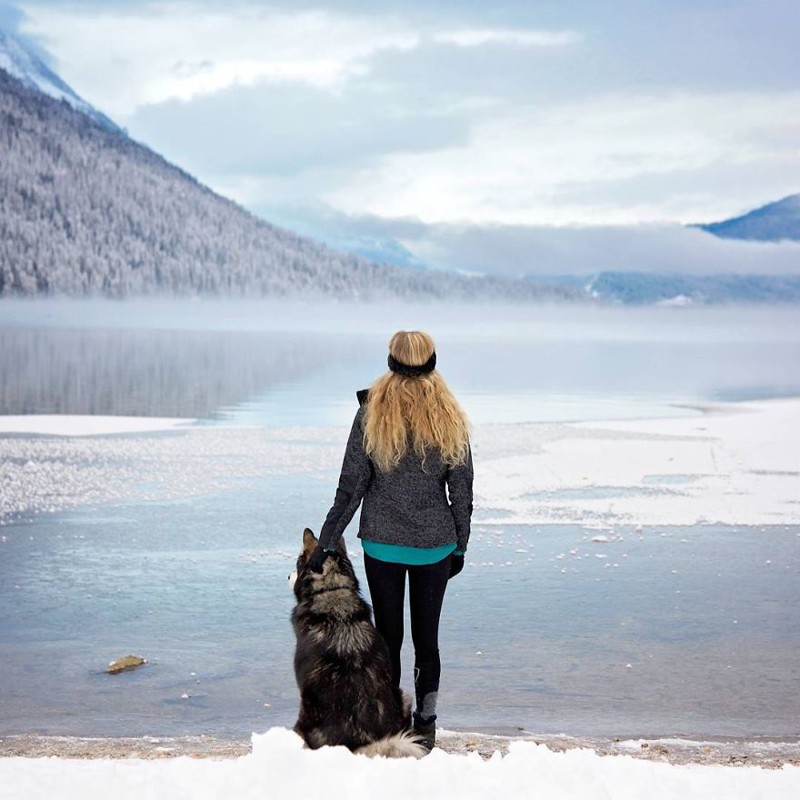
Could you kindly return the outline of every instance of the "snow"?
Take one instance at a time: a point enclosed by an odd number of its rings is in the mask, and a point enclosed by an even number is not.
[[[680,294],[671,298],[660,301],[656,305],[664,307],[684,307],[692,304],[692,298],[682,294]]]
[[[36,88],[43,93],[58,100],[64,100],[78,110],[88,113],[92,113],[93,109],[62,82],[18,39],[0,30],[0,67],[30,87]]]
[[[206,798],[310,798],[334,795],[348,800],[408,798],[422,793],[431,798],[541,797],[546,799],[605,797],[622,800],[645,797],[655,800],[727,797],[743,800],[768,797],[772,800],[795,799],[800,791],[800,768],[788,765],[778,770],[703,765],[675,766],[666,763],[643,761],[626,756],[602,757],[587,749],[556,752],[530,742],[512,742],[507,755],[484,760],[476,753],[455,756],[436,749],[421,761],[373,759],[354,755],[342,748],[303,749],[301,740],[290,730],[275,728],[252,737],[252,753],[237,759],[91,760],[0,758],[0,798],[80,798],[84,800],[159,798],[202,800]]]
[[[0,415],[0,433],[31,434],[62,436],[91,436],[162,431],[183,427],[194,424],[196,420],[177,418],[135,417],[78,415]]]
[[[486,426],[476,429],[476,509],[481,509],[481,524],[547,524],[570,523],[602,527],[623,524],[636,526],[705,524],[762,525],[798,524],[800,520],[800,399],[777,400],[705,406],[700,417],[574,423],[557,425]]]

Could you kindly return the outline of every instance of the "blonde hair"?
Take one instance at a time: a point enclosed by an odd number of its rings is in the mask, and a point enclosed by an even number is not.
[[[438,450],[443,461],[451,466],[465,463],[469,447],[469,424],[466,416],[441,375],[435,369],[425,374],[409,377],[390,371],[376,380],[370,388],[365,410],[364,431],[364,444],[366,452],[383,472],[389,472],[398,464],[411,444],[415,453],[424,461],[427,449],[432,448]],[[436,350],[431,335],[421,331],[397,331],[390,340],[389,353],[396,361],[408,366],[419,366],[425,364]]]

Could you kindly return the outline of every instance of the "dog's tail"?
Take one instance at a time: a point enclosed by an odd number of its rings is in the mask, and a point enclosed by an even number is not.
[[[411,757],[421,758],[429,753],[428,749],[419,742],[419,738],[409,731],[405,731],[382,739],[360,747],[354,752],[371,757],[379,756],[393,758]]]

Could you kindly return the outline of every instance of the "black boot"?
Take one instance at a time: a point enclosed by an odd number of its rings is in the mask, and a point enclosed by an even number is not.
[[[423,718],[415,711],[413,715],[413,734],[417,737],[417,741],[429,751],[431,751],[435,745],[436,731],[436,724],[435,726],[436,714],[428,718]]]

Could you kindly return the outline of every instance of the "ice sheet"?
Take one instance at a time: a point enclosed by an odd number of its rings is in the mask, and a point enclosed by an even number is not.
[[[577,423],[560,425],[484,426],[475,431],[476,505],[484,523],[577,523],[602,527],[620,524],[647,525],[690,525],[708,523],[756,525],[797,524],[800,520],[800,401],[793,399],[707,406],[701,417]]]

